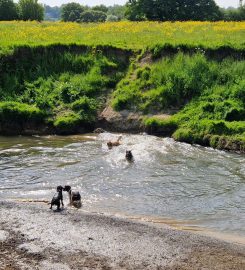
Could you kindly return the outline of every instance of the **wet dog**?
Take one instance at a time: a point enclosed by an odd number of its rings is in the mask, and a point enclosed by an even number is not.
[[[63,201],[63,196],[62,192],[63,188],[62,186],[57,186],[56,191],[57,189],[57,191],[53,197],[50,204],[51,204],[50,209],[52,209],[53,205],[56,205],[57,206],[57,210],[60,210],[60,205],[62,205],[62,208],[64,206]]]
[[[133,155],[131,150],[126,150],[126,154],[125,157],[127,161],[132,162],[133,162]]]
[[[80,191],[73,191],[71,190],[71,186],[67,185],[62,189],[67,192],[68,192],[69,196],[70,205],[71,205],[77,208],[81,208],[82,204],[81,200],[81,196],[79,192]]]
[[[119,136],[117,140],[115,141],[111,141],[107,142],[107,145],[109,149],[112,149],[113,146],[119,146],[121,144],[120,141],[122,137],[123,136]]]

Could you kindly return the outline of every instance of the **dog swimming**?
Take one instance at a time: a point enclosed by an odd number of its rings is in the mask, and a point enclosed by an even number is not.
[[[134,161],[133,155],[131,150],[126,150],[126,154],[125,157],[127,161],[132,162]]]
[[[121,137],[120,135],[116,141],[108,141],[107,144],[108,148],[111,149],[112,149],[113,146],[119,146],[121,144],[120,140],[122,139],[122,135]]]

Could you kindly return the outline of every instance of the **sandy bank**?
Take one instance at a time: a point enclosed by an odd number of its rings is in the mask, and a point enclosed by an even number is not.
[[[0,202],[0,248],[1,260],[0,269],[109,269],[223,269],[232,269],[241,270],[245,269],[245,246],[228,243],[188,232],[175,230],[167,226],[160,228],[145,224],[102,215],[85,213],[80,210],[66,208],[60,212],[54,212],[48,209],[47,205],[39,203]]]

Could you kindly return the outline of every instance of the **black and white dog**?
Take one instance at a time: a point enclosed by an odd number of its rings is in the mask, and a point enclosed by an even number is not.
[[[57,191],[53,197],[51,202],[50,205],[51,203],[50,209],[52,209],[53,205],[56,205],[57,206],[57,210],[60,210],[60,205],[62,205],[62,208],[64,206],[63,201],[63,196],[62,192],[63,188],[62,186],[57,186],[56,191],[57,189]]]
[[[80,191],[73,191],[71,190],[71,186],[67,185],[63,188],[63,190],[68,192],[69,196],[70,205],[75,207],[77,208],[81,208],[82,204],[81,200],[81,196],[79,192]]]

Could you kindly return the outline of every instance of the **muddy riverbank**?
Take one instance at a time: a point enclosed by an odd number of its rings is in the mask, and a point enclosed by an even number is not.
[[[187,232],[176,230],[166,225],[160,228],[151,225],[94,213],[87,213],[81,210],[66,208],[60,212],[51,211],[45,203],[29,203],[5,201],[0,203],[0,244],[1,262],[0,269],[109,269],[223,269],[234,269],[239,270],[245,269],[245,246],[233,244]]]

